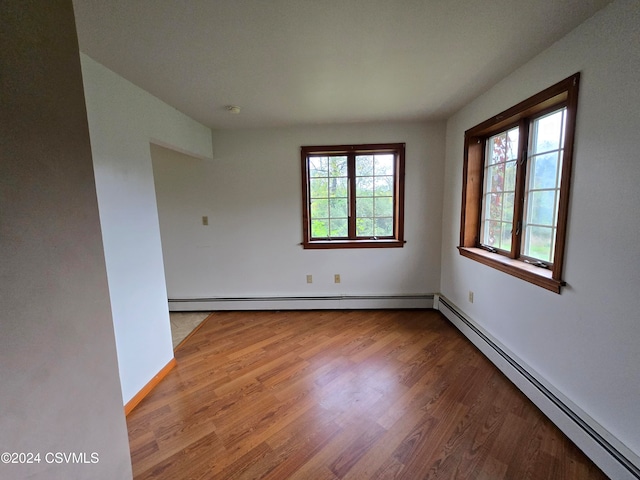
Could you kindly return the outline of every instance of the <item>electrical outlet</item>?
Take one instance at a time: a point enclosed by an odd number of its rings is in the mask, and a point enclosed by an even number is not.
[[[202,225],[209,225],[208,216],[202,216]]]
[[[341,279],[340,274],[335,274],[334,277],[334,283],[338,284],[341,283]]]
[[[468,294],[468,301],[471,303],[475,302],[474,301],[474,293],[473,291],[469,291]]]
[[[309,284],[313,283],[313,280],[312,275],[306,275],[306,282]]]

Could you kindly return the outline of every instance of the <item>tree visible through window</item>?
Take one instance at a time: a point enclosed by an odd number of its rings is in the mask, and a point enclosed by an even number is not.
[[[404,144],[376,144],[369,145],[302,147],[303,195],[303,219],[304,231],[303,245],[307,248],[373,247],[403,246],[403,200]]]

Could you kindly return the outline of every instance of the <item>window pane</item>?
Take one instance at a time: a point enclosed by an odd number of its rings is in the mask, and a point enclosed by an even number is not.
[[[336,219],[331,218],[330,223],[330,237],[334,238],[341,237],[348,237],[348,226],[346,218]]]
[[[393,186],[394,184],[392,176],[375,176],[375,196],[393,196]]]
[[[543,261],[550,262],[552,261],[553,242],[555,241],[554,229],[546,227],[531,226],[528,230],[525,240],[525,244],[523,254]]]
[[[550,191],[540,191],[532,192],[530,196],[529,215],[530,213],[527,223],[532,224],[553,226],[555,222],[554,214],[555,206],[555,190]]]
[[[370,218],[356,218],[356,232],[357,236],[374,236],[373,229],[373,220]]]
[[[489,221],[488,224],[488,231],[487,244],[496,248],[500,248],[501,230],[502,223],[495,221]]]
[[[558,176],[558,152],[557,152],[531,157],[530,176],[531,174],[530,184],[532,184],[533,189],[546,189],[559,187],[557,182]]]
[[[311,215],[312,219],[321,218],[328,218],[329,216],[328,199],[315,199],[311,201]]]
[[[506,162],[506,161],[516,159],[518,154],[518,144],[519,132],[518,128],[514,128],[506,132],[490,137],[487,143],[488,153],[487,157],[489,165]]]
[[[503,207],[503,192],[510,193],[515,192],[515,185],[516,167],[515,162],[507,162],[509,163],[495,165],[488,168],[486,174],[487,175],[485,193],[490,194],[490,205],[493,209],[490,213],[491,218],[500,218],[500,212]],[[513,207],[513,203],[511,203],[511,208]]]
[[[362,196],[366,196],[373,197],[373,185],[374,187],[373,177],[358,177],[356,180],[356,194],[358,197]]]
[[[536,153],[551,151],[560,148],[560,140],[562,133],[562,129],[564,113],[564,109],[539,118],[535,121],[533,130],[534,138],[533,146]]]
[[[373,217],[374,209],[374,198],[357,198],[356,203],[356,217]]]
[[[393,216],[393,197],[375,197],[375,216]]]
[[[328,195],[328,182],[327,178],[312,178],[310,181],[310,198],[326,198]]]
[[[330,212],[331,219],[336,218],[345,218],[348,216],[348,212],[347,199],[345,198],[339,198],[335,199],[331,198],[329,202]]]
[[[356,176],[368,176],[373,175],[373,155],[356,155],[355,160]]]
[[[376,176],[389,175],[394,175],[394,154],[381,154],[379,155],[375,155],[374,172]]]
[[[509,193],[503,195],[502,219],[504,222],[511,223],[513,222],[515,193]]]
[[[501,226],[501,239],[499,248],[510,251],[512,243],[512,227],[510,224],[504,223]]]
[[[328,219],[314,219],[311,223],[311,236],[315,238],[324,238],[328,237],[329,226],[328,223]]]
[[[393,236],[393,225],[392,218],[387,217],[383,218],[376,218],[375,223],[374,235],[380,237],[389,236]]]
[[[334,156],[329,158],[329,172],[330,176],[347,176],[347,156]]]
[[[309,177],[328,177],[328,157],[308,157],[309,169]]]
[[[488,151],[489,155],[487,157],[489,166],[497,163],[504,162],[506,155],[505,156],[506,151],[505,147],[506,143],[506,133],[502,133],[502,134],[491,137],[488,142]]]
[[[504,191],[515,191],[515,183],[516,179],[517,165],[516,161],[510,161],[505,164],[504,181]]]
[[[507,132],[506,145],[506,160],[513,160],[517,159],[518,155],[518,146],[519,134],[519,130],[517,127],[512,129]]]
[[[486,192],[502,192],[504,189],[505,163],[501,163],[489,167],[486,172]]]
[[[395,165],[395,154],[386,154],[363,155],[356,156],[356,231],[358,236],[381,237],[393,236],[394,225],[393,221],[395,185],[394,181]]]
[[[334,177],[328,179],[328,193],[330,197],[340,197],[347,198],[348,194],[348,179],[345,177]]]
[[[503,214],[503,194],[497,193],[493,193],[489,195],[489,209],[488,214],[486,218],[492,220],[502,220]]]

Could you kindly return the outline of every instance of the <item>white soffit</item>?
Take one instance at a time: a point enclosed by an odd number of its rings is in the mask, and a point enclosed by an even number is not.
[[[280,0],[73,0],[81,51],[199,122],[216,129],[333,123],[444,119],[557,40],[606,5],[610,0]],[[227,105],[240,105],[243,113],[230,116]]]

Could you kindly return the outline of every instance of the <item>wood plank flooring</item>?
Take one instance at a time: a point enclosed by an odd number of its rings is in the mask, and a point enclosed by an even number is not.
[[[607,479],[604,475],[438,312],[428,310],[384,311],[224,312],[212,314],[200,329],[176,351],[177,366],[127,418],[135,479],[290,479],[313,480],[358,479]]]

